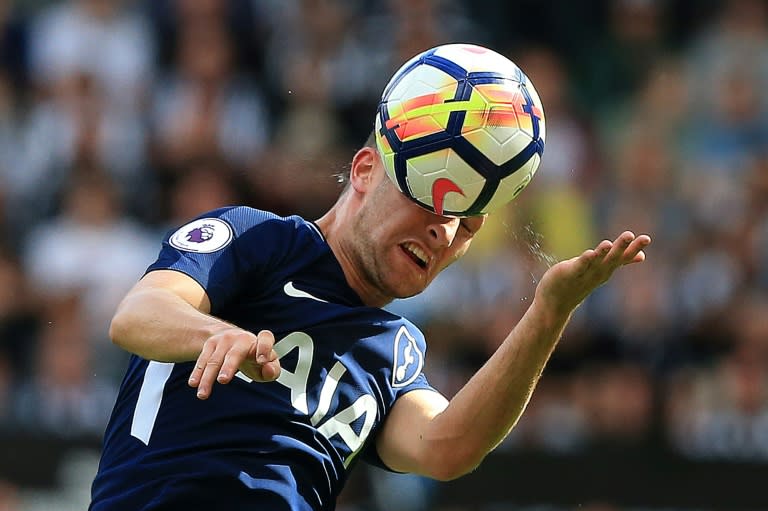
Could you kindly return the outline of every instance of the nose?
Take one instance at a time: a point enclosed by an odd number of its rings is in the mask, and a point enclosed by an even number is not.
[[[430,242],[433,243],[433,248],[445,248],[450,247],[457,233],[460,223],[460,219],[433,215],[433,220],[428,226],[428,231]]]

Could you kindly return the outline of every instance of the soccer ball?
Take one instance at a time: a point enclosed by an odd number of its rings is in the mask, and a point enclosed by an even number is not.
[[[421,206],[439,215],[464,217],[485,214],[511,201],[525,188],[538,168],[544,150],[545,126],[542,104],[530,80],[511,60],[487,48],[468,44],[447,44],[425,51],[404,64],[394,75],[386,86],[377,110],[375,126],[375,139],[388,176],[405,195]]]

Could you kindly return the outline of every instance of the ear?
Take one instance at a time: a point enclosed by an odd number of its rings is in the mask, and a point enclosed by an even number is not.
[[[376,149],[369,147],[362,147],[354,156],[351,163],[350,178],[350,184],[354,190],[361,193],[365,193],[373,188],[378,182],[381,176],[379,174],[383,173],[383,169],[380,158]]]

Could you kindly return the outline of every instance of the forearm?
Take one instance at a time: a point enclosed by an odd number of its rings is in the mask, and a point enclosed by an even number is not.
[[[200,311],[170,291],[159,289],[145,289],[131,293],[122,301],[111,323],[109,334],[113,342],[124,349],[146,359],[167,362],[194,361],[199,355],[205,341],[217,332],[233,327],[227,323]]]
[[[377,442],[378,449],[383,461],[396,470],[416,472],[440,479],[452,479],[474,469],[491,450],[503,440],[521,416],[556,345],[575,308],[595,289],[607,281],[619,266],[643,261],[645,257],[643,250],[651,241],[647,235],[636,236],[626,230],[615,241],[603,240],[593,249],[586,250],[580,255],[556,264],[546,271],[538,285],[533,302],[523,317],[490,359],[450,401],[434,397],[436,393],[414,391],[402,397],[394,407]]]
[[[425,432],[424,438],[432,452],[444,452],[446,457],[440,463],[450,467],[459,475],[476,467],[488,453],[504,439],[523,413],[546,364],[560,337],[569,317],[570,313],[557,313],[535,299],[530,308],[494,354],[458,393],[452,399],[446,409],[433,419]]]

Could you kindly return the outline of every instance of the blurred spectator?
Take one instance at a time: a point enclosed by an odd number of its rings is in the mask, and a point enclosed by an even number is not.
[[[98,373],[112,379],[121,374],[126,355],[106,340],[109,322],[119,301],[127,291],[140,277],[145,269],[154,259],[158,250],[156,242],[145,228],[123,215],[122,206],[109,179],[104,174],[83,172],[73,180],[67,190],[61,214],[44,222],[30,234],[24,254],[24,266],[35,288],[45,302],[56,302],[62,298],[74,295],[81,297],[82,307],[79,311],[84,321],[82,333],[99,364]]]
[[[173,65],[177,51],[177,46],[180,41],[179,33],[187,26],[198,26],[202,23],[215,23],[224,26],[232,39],[235,52],[233,56],[234,65],[242,71],[261,74],[265,41],[269,27],[266,18],[266,0],[249,1],[237,0],[144,0],[145,8],[154,27],[156,45],[158,52],[157,62],[162,69],[166,70]],[[283,11],[291,9],[289,1],[282,0],[276,7]]]
[[[668,430],[672,444],[685,454],[694,458],[766,461],[768,456],[768,391],[768,323],[757,318],[765,318],[768,313],[768,303],[764,296],[748,296],[743,298],[728,325],[732,344],[726,355],[717,359],[713,367],[690,367],[675,374],[670,387],[671,393],[667,406]]]
[[[386,57],[385,64],[390,67],[382,70],[384,78],[391,75],[394,70],[392,66],[398,66],[425,50],[440,44],[456,42],[480,42],[477,38],[482,34],[472,22],[468,12],[462,3],[454,0],[384,0],[385,10],[381,13],[382,17],[371,17],[369,29],[379,28],[366,36],[375,38],[367,40],[371,43],[365,46],[370,50],[383,51]],[[381,30],[395,30],[386,37],[382,37]],[[387,45],[375,44],[373,41],[387,41]],[[374,85],[380,92],[382,85]]]
[[[219,160],[201,160],[190,162],[170,188],[170,199],[169,226],[180,226],[202,213],[225,206],[239,204],[244,201],[244,194],[241,187],[236,184],[236,179],[224,163]]]
[[[716,91],[712,102],[702,103],[697,109],[696,126],[691,131],[686,149],[688,165],[683,168],[683,193],[694,219],[704,228],[723,233],[738,232],[743,226],[748,213],[749,193],[746,188],[748,176],[757,159],[763,155],[768,145],[768,119],[761,113],[759,83],[753,80],[749,73],[736,72],[719,77],[721,79],[710,86]]]
[[[713,22],[697,33],[687,50],[686,60],[689,77],[697,104],[704,106],[718,103],[723,90],[719,85],[735,72],[749,74],[750,80],[754,81],[756,90],[763,91],[768,85],[768,62],[764,57],[768,51],[768,7],[763,0],[723,0],[716,3],[720,8]],[[761,95],[758,109],[763,110],[768,106],[765,98]]]
[[[583,54],[578,57],[574,70],[579,80],[579,91],[584,108],[594,111],[608,112],[634,95],[646,80],[649,72],[656,61],[663,57],[666,52],[665,2],[661,0],[608,0],[607,26],[604,33],[590,34],[585,40],[589,42],[583,45]]]
[[[570,454],[582,452],[590,445],[591,438],[590,419],[587,414],[591,411],[586,405],[584,400],[585,396],[580,385],[581,381],[572,375],[551,374],[539,383],[536,393],[532,398],[524,415],[518,424],[501,447],[508,450],[519,449],[529,449],[561,454]]]
[[[72,177],[68,174],[74,166],[101,166],[111,175],[123,200],[139,200],[136,196],[139,184],[146,184],[144,169],[146,143],[143,124],[136,111],[118,108],[109,101],[107,93],[93,75],[77,72],[61,78],[52,90],[50,96],[32,105],[22,136],[21,144],[16,150],[19,154],[19,163],[13,174],[12,184],[26,211],[35,211],[29,204],[34,201],[44,214],[50,214],[62,189]]]
[[[318,218],[324,210],[335,202],[343,181],[340,175],[346,176],[347,171],[345,166],[352,153],[343,151],[338,147],[330,147],[328,151],[313,155],[301,152],[298,148],[292,153],[288,147],[273,146],[271,150],[256,162],[247,175],[253,205],[258,208],[271,210],[279,214],[300,214],[307,218]]]
[[[138,193],[138,188],[146,189],[146,137],[142,110],[152,78],[154,51],[146,20],[125,0],[68,0],[43,7],[31,21],[29,38],[31,86],[28,111],[17,134],[11,188],[16,199],[12,208],[17,214],[14,220],[29,227],[54,211],[59,193],[70,178],[70,167],[82,165],[99,165],[113,176],[122,198],[136,211],[145,205],[140,203],[145,194]]]
[[[588,419],[588,429],[594,443],[607,442],[630,443],[638,444],[648,439],[653,421],[654,400],[652,386],[649,373],[641,367],[631,362],[609,361],[605,363],[585,367],[577,380],[580,384],[580,395],[579,399],[586,410],[585,414]]]
[[[572,185],[586,192],[592,191],[601,170],[591,119],[577,106],[571,96],[573,83],[568,74],[563,58],[550,48],[544,47],[528,47],[510,56],[530,79],[539,95],[543,103],[546,131],[546,158],[542,158],[537,181],[544,181],[539,188],[546,189],[553,187]]]
[[[665,140],[668,147],[674,148],[673,153],[681,149],[691,123],[691,87],[685,72],[684,60],[674,55],[668,55],[652,62],[644,81],[640,84],[636,95],[629,96],[609,110],[601,113],[597,118],[599,145],[612,164],[620,162],[622,157],[614,148],[621,147],[625,133],[637,130],[655,134]]]
[[[277,136],[292,143],[308,144],[306,152],[317,151],[335,143],[356,147],[363,142],[372,128],[377,99],[388,79],[397,67],[416,54],[440,43],[472,40],[471,24],[460,2],[452,0],[421,0],[413,1],[389,0],[372,3],[362,9],[362,4],[340,0],[301,0],[280,17],[268,46],[267,66],[274,71],[272,85],[273,94],[286,105],[284,129],[278,126]]]
[[[650,438],[654,420],[654,393],[649,373],[639,365],[614,359],[601,362],[585,363],[582,369],[559,374],[550,374],[540,382],[525,414],[504,444],[503,449],[531,449],[557,453],[577,453],[602,444],[626,445],[645,442]]]
[[[729,250],[727,241],[710,234],[710,238],[691,245],[689,252],[681,263],[679,278],[680,294],[679,298],[681,311],[693,327],[698,324],[706,324],[710,321],[722,317],[727,311],[729,306],[736,297],[745,278],[744,270]]]
[[[158,83],[155,91],[151,113],[151,120],[154,136],[156,160],[161,169],[173,172],[190,159],[222,157],[232,165],[245,166],[259,155],[269,137],[269,124],[263,100],[256,86],[242,75],[234,65],[234,53],[233,42],[224,26],[214,20],[199,20],[180,27],[174,65]]]
[[[661,257],[649,268],[641,268],[598,290],[585,304],[590,318],[594,319],[603,344],[600,349],[618,353],[657,368],[666,363],[671,342],[678,341],[669,333],[677,327],[681,311],[676,295],[678,265],[675,260],[681,260],[691,223],[687,213],[671,191],[678,189],[677,180],[678,159],[667,138],[651,124],[646,124],[643,119],[633,119],[620,137],[616,135],[606,175],[599,194],[595,195],[594,217],[600,226],[598,231],[629,228],[637,232],[652,233],[654,243],[666,256]]]
[[[117,383],[108,379],[108,372],[102,370],[105,361],[93,358],[96,353],[90,349],[87,338],[85,317],[81,310],[77,293],[48,301],[47,326],[42,329],[31,371],[25,375],[23,383],[14,397],[15,405],[14,419],[29,432],[39,431],[62,436],[99,435],[106,426],[112,405],[117,394]]]
[[[356,32],[352,28],[359,24],[350,3],[337,0],[300,0],[296,9],[280,19],[280,25],[276,26],[267,47],[267,64],[273,72],[269,74],[271,92],[283,107],[275,127],[275,142],[278,147],[295,155],[310,158],[333,149],[335,144],[345,143],[348,135],[366,136],[373,126],[374,106],[359,114],[367,117],[363,133],[346,132],[339,117],[340,108],[345,104],[355,104],[368,91],[364,89],[370,72],[364,51],[353,38]],[[356,145],[363,143],[363,137]]]
[[[67,0],[55,3],[36,15],[30,35],[31,69],[33,81],[45,91],[76,74],[85,74],[93,77],[97,88],[105,92],[105,101],[116,108],[135,108],[140,105],[152,76],[154,53],[151,35],[146,20],[134,11],[127,0]]]

